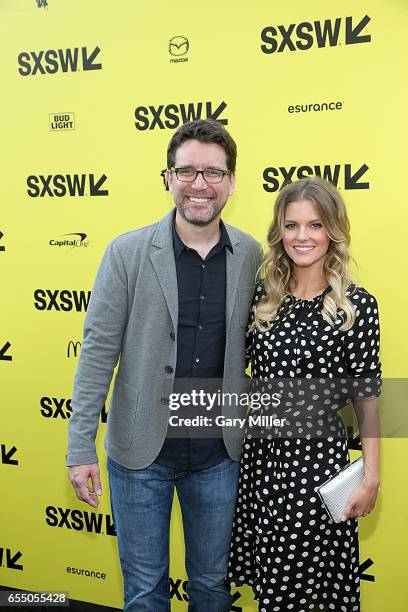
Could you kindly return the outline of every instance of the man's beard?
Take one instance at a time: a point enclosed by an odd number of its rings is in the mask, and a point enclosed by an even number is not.
[[[208,225],[220,214],[226,203],[226,202],[221,205],[212,205],[209,209],[207,214],[203,217],[197,218],[193,215],[189,214],[189,210],[193,210],[193,207],[182,205],[184,204],[177,204],[176,202],[176,207],[182,218],[189,223],[200,227],[204,227]]]

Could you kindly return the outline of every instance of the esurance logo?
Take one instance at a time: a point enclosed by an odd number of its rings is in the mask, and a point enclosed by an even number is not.
[[[27,194],[31,197],[60,197],[71,196],[69,197],[106,196],[110,195],[108,189],[103,189],[102,187],[107,179],[106,173],[98,177],[94,174],[57,174],[55,175],[29,175],[26,180],[27,188]]]
[[[228,119],[221,116],[228,104],[223,101],[217,105],[210,101],[205,102],[193,102],[178,104],[171,104],[155,106],[138,106],[135,110],[135,128],[142,131],[157,129],[175,129],[180,125],[198,119],[213,119],[224,125],[228,125]]]
[[[308,50],[315,46],[319,48],[366,43],[371,42],[371,35],[367,33],[366,28],[371,19],[367,14],[360,19],[350,16],[344,18],[326,19],[324,21],[302,22],[298,24],[292,23],[288,25],[268,26],[261,31],[261,39],[263,43],[261,47],[262,52],[266,54],[280,53],[286,51],[303,51]]]
[[[64,290],[36,289],[34,292],[34,305],[36,309],[41,311],[46,310],[69,311],[76,310],[77,312],[86,311],[88,307],[91,291]]]
[[[41,75],[71,72],[102,70],[102,64],[95,61],[100,52],[100,47],[95,47],[92,51],[85,47],[77,48],[55,49],[37,51],[23,51],[18,56],[18,71],[21,76],[33,76],[41,73]]]
[[[46,520],[46,524],[52,527],[64,528],[77,531],[85,531],[89,533],[103,534],[112,536],[116,536],[116,532],[111,515],[98,514],[91,512],[75,509],[56,507],[50,505],[45,508]]]
[[[271,193],[277,192],[286,185],[298,179],[306,178],[310,176],[318,176],[332,183],[334,186],[348,190],[369,189],[369,182],[362,180],[369,168],[366,164],[356,167],[351,164],[328,164],[324,165],[306,165],[286,167],[268,167],[264,169],[263,174],[264,181],[263,186],[264,190]]]

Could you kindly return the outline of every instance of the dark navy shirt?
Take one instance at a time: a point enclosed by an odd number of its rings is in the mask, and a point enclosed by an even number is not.
[[[203,260],[196,250],[188,247],[182,242],[173,225],[173,243],[177,277],[179,310],[177,336],[177,356],[174,392],[177,388],[178,379],[223,379],[226,329],[226,248],[233,252],[232,246],[224,224],[220,221],[221,238]],[[215,466],[228,456],[222,437],[216,438],[199,438],[191,436],[188,431],[180,428],[177,434],[184,437],[167,437],[161,451],[154,462],[175,469],[196,471]],[[189,415],[188,407],[182,411],[183,416]],[[190,416],[198,414],[196,407]],[[215,411],[206,414],[214,418]]]

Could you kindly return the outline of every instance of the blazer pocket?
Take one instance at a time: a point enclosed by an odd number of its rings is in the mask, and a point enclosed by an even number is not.
[[[138,401],[138,389],[129,385],[120,379],[116,378],[111,400],[108,420],[109,426],[110,438],[114,443],[122,448],[127,449],[131,446],[133,438],[134,425]]]
[[[247,327],[249,319],[250,310],[252,303],[254,293],[255,289],[255,285],[252,285],[244,287],[238,287],[238,300],[239,322],[242,327]]]

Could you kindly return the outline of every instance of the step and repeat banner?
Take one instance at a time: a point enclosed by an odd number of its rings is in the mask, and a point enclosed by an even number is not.
[[[82,328],[96,270],[106,244],[118,234],[156,221],[172,208],[171,196],[164,188],[161,172],[165,166],[167,144],[174,130],[188,120],[211,117],[226,125],[238,143],[237,187],[223,218],[265,242],[275,198],[285,182],[316,174],[333,182],[343,194],[350,213],[355,276],[379,301],[382,329],[382,359],[386,378],[407,376],[405,319],[407,311],[406,260],[406,124],[407,90],[404,62],[408,53],[408,3],[404,0],[347,0],[331,3],[322,0],[278,2],[193,2],[80,0],[2,0],[0,5],[1,109],[2,128],[0,231],[1,309],[0,342],[0,463],[1,485],[0,526],[0,584],[21,589],[67,591],[72,598],[120,608],[123,600],[114,524],[111,517],[103,445],[109,402],[101,410],[98,444],[104,490],[97,512],[75,499],[67,478],[65,456],[73,377],[81,347]],[[406,577],[408,493],[403,476],[408,459],[408,443],[402,439],[389,439],[382,442],[382,490],[375,513],[360,522],[362,597],[362,612],[405,611],[408,594]],[[188,610],[181,516],[175,502],[171,533],[171,589],[173,610]],[[232,610],[249,612],[258,609],[248,588],[236,589]],[[353,457],[361,451],[358,438],[350,442]]]

